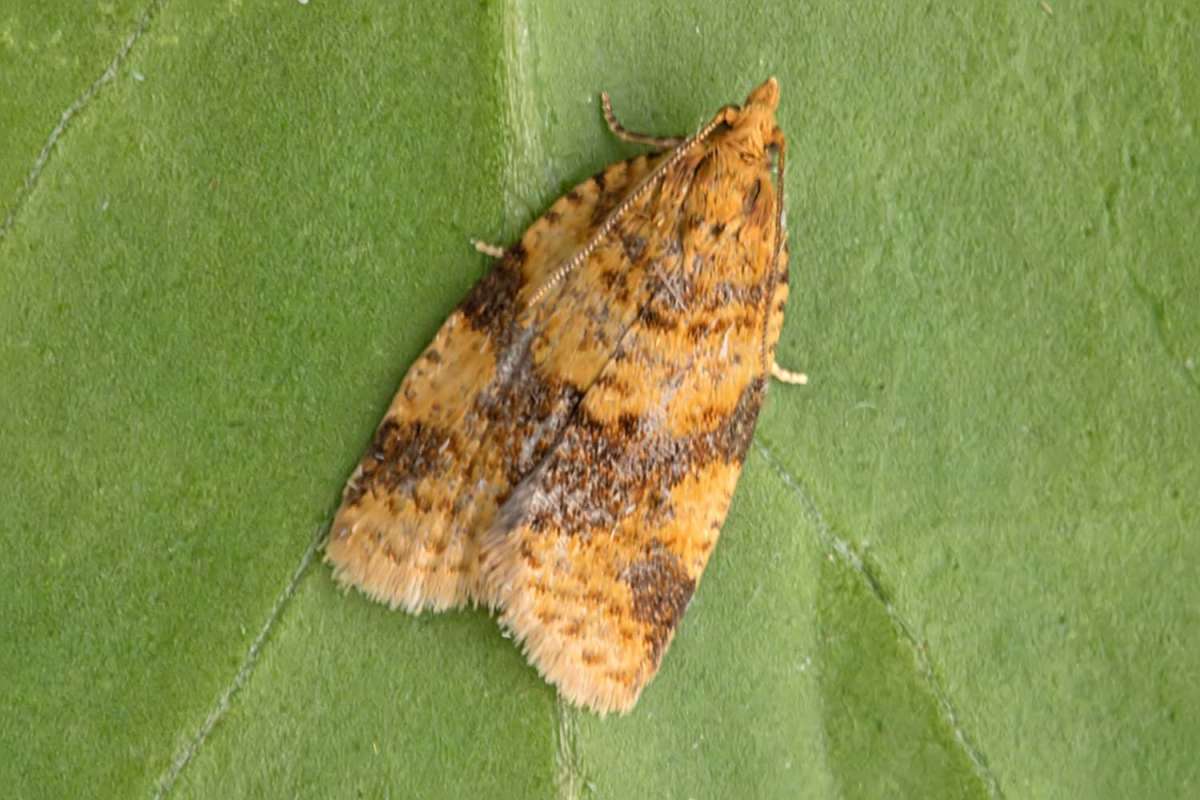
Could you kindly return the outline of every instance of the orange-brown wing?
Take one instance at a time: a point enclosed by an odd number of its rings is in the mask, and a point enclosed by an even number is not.
[[[373,440],[346,487],[325,553],[338,580],[390,605],[415,611],[459,606],[478,597],[478,534],[488,528],[498,504],[547,452],[644,300],[638,288],[644,256],[667,259],[654,242],[628,233],[630,221],[645,220],[646,209],[662,202],[655,192],[643,192],[581,266],[552,283],[551,276],[593,238],[599,226],[644,183],[664,154],[617,162],[559,199],[496,264],[454,311],[404,379]]]
[[[681,216],[679,269],[651,275],[651,298],[581,402],[553,450],[503,505],[484,541],[485,593],[536,667],[567,699],[602,713],[629,710],[655,672],[711,554],[730,503],[763,398],[786,295],[786,252],[779,247],[778,210],[767,162],[748,164],[722,150],[719,137],[711,152],[685,167],[693,170]]]

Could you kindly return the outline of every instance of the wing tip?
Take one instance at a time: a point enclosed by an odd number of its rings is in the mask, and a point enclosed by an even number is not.
[[[463,607],[471,600],[470,577],[465,569],[446,569],[452,558],[447,556],[427,564],[419,564],[412,554],[398,555],[387,540],[397,538],[384,531],[369,530],[365,527],[346,523],[343,510],[336,518],[325,549],[324,562],[331,565],[334,581],[344,589],[357,589],[369,598],[394,610],[400,608],[411,614],[418,614],[424,611],[440,611]]]
[[[555,686],[560,697],[572,705],[594,712],[602,718],[610,714],[625,715],[634,708],[648,679],[635,678],[628,683],[605,677],[576,657],[572,643],[545,625],[530,610],[511,607],[503,613],[498,622],[520,645],[524,656],[545,681]]]
[[[533,576],[521,556],[518,536],[494,534],[489,538],[493,548],[486,549],[483,570],[484,604],[499,612],[497,622],[520,646],[525,657],[543,679],[556,687],[560,697],[572,705],[591,711],[603,718],[610,713],[624,716],[634,708],[643,689],[657,671],[654,664],[651,669],[611,670],[586,662],[586,648],[580,639],[570,637],[548,624],[535,607],[535,596],[527,589]],[[595,650],[604,651],[606,642],[595,642]]]

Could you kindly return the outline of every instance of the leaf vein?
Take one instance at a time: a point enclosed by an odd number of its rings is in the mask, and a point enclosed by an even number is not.
[[[808,520],[817,533],[822,545],[833,551],[867,586],[872,595],[882,604],[890,621],[903,640],[911,647],[922,679],[926,682],[944,720],[950,727],[956,742],[966,755],[977,775],[983,782],[992,798],[1000,800],[1004,797],[1003,791],[985,756],[961,723],[960,717],[933,666],[927,644],[920,639],[913,624],[906,619],[895,606],[879,577],[846,540],[835,533],[800,480],[788,472],[768,447],[756,438],[754,445],[785,485],[798,499]]]
[[[58,142],[67,131],[73,119],[83,112],[104,86],[114,80],[119,70],[136,44],[147,31],[153,21],[166,4],[168,0],[152,0],[133,29],[126,37],[100,76],[89,85],[61,114],[58,122],[50,132],[17,193],[0,227],[0,240],[4,239],[15,224],[16,218],[36,187],[42,172],[53,153]]]

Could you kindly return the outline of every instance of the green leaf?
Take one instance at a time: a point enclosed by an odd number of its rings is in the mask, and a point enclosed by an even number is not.
[[[20,0],[0,20],[0,390],[1,608],[0,784],[13,796],[828,797],[1183,797],[1195,792],[1200,745],[1199,544],[1200,324],[1197,13],[1185,2],[1092,6],[1072,4],[618,4],[261,2],[68,5]],[[566,187],[635,149],[612,141],[596,107],[603,88],[631,129],[685,134],[772,73],[783,87],[793,291],[778,359],[811,375],[809,387],[773,386],[722,540],[661,672],[630,716],[604,719],[564,707],[482,610],[410,617],[337,591],[311,547],[406,367],[486,265],[467,240],[510,241]]]

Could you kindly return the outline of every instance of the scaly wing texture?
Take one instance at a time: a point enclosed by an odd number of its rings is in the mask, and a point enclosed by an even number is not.
[[[626,234],[630,221],[645,220],[662,199],[652,191],[643,192],[582,265],[545,289],[553,273],[588,243],[615,208],[639,188],[667,154],[658,154],[616,163],[564,195],[534,223],[453,312],[404,379],[373,440],[346,487],[325,553],[339,582],[359,588],[377,600],[413,611],[454,607],[478,598],[478,533],[487,530],[499,504],[528,472],[543,458],[644,301],[636,289],[647,256],[669,261],[656,241]],[[542,289],[540,300],[530,306],[529,299]]]
[[[567,699],[601,712],[629,710],[656,671],[717,541],[764,395],[787,292],[786,250],[781,246],[780,214],[759,127],[774,130],[774,121],[746,115],[670,170],[663,183],[682,192],[681,214],[670,226],[682,258],[648,274],[648,301],[577,408],[554,449],[512,492],[484,541],[485,593],[537,668]]]

